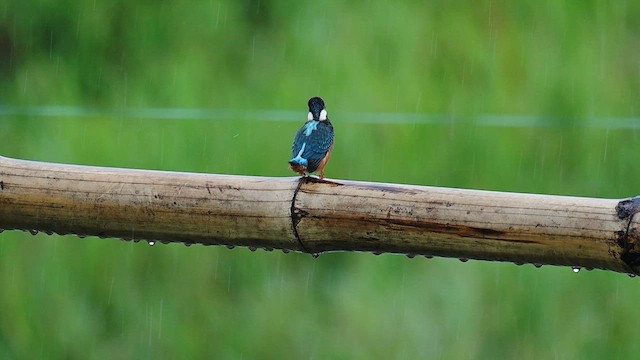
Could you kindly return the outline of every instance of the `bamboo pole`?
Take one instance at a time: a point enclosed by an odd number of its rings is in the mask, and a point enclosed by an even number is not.
[[[0,228],[152,241],[193,243],[289,250],[314,254],[330,251],[361,251],[490,260],[596,268],[634,274],[640,273],[640,222],[634,215],[640,206],[639,199],[618,200],[469,190],[336,180],[325,181],[314,178],[275,178],[202,174],[122,169],[34,162],[0,157]]]

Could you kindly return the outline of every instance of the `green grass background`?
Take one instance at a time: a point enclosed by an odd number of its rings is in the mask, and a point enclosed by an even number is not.
[[[306,99],[318,95],[324,98],[336,130],[336,146],[326,174],[332,178],[579,196],[619,198],[640,194],[638,99],[640,84],[640,2],[572,1],[402,1],[398,3],[369,1],[145,1],[12,0],[0,2],[0,105],[20,108],[59,105],[93,109],[105,116],[77,117],[1,114],[0,119],[0,155],[25,159],[118,167],[292,177],[286,166],[294,133],[306,118]],[[325,254],[316,260],[307,255],[173,244],[161,245],[5,231],[0,236],[0,358],[103,358],[334,358],[338,359],[413,358],[633,358],[640,350],[635,331],[639,319],[640,280],[614,273],[523,265],[352,253]],[[300,123],[245,117],[234,119],[152,119],[118,115],[122,109],[179,108],[300,111]],[[350,122],[349,114],[366,113],[435,114],[451,120],[437,124]],[[474,119],[486,114],[512,116],[508,126],[490,126]],[[630,119],[626,128],[616,127],[620,118]]]

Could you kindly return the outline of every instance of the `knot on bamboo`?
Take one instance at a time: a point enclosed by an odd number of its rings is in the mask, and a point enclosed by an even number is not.
[[[635,197],[622,200],[616,205],[616,212],[619,219],[628,219],[627,225],[625,230],[618,240],[618,244],[623,251],[619,257],[638,275],[640,271],[640,226],[635,216],[640,210],[640,196]]]
[[[640,208],[640,195],[635,197],[621,200],[616,206],[616,210],[617,216],[621,219],[625,219],[630,217],[637,213]]]

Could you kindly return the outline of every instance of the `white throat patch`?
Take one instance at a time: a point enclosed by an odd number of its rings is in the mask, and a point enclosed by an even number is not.
[[[327,113],[326,109],[322,109],[319,116],[319,120],[322,121],[327,120]],[[309,112],[308,115],[308,121],[309,121],[313,120],[313,116],[312,112]]]
[[[326,109],[323,109],[320,113],[319,120],[322,121],[327,120],[327,113]]]

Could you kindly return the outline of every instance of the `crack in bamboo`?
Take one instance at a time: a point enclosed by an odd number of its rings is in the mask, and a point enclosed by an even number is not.
[[[291,202],[291,224],[293,233],[299,244],[303,252],[309,253],[301,239],[297,230],[297,226],[301,219],[304,215],[300,212],[302,211],[296,207],[296,198],[299,191],[302,185],[306,180],[306,176],[304,176],[299,178],[298,183],[294,191]]]

